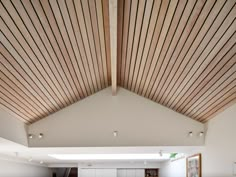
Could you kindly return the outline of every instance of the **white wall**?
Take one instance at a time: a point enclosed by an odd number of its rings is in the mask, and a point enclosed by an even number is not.
[[[224,112],[223,112],[210,121],[207,126],[208,127],[208,131],[205,144],[206,145],[205,152],[203,152],[203,177],[232,177],[233,166],[233,162],[236,162],[236,104],[229,108]]]
[[[203,131],[204,125],[147,99],[139,96],[124,89],[120,88],[117,96],[111,96],[111,88],[107,88],[79,102],[72,105],[29,126],[29,132],[35,134],[44,133],[44,138],[40,140],[36,139],[32,139],[29,143],[31,147],[57,147],[70,146],[74,147],[113,146],[187,146],[203,145],[204,141],[202,138],[188,138],[187,135],[189,131],[198,132]],[[113,131],[119,130],[119,134],[117,138],[113,138]]]
[[[186,159],[184,158],[171,162],[165,162],[162,164],[160,169],[159,172],[160,177],[185,177],[186,175]]]
[[[205,147],[202,152],[202,177],[233,177],[233,163],[236,162],[236,105],[234,105],[229,108],[208,122],[207,127],[207,134],[205,140]],[[168,163],[162,164],[161,169],[161,177],[184,177],[182,176],[177,176],[177,174],[186,174],[186,158],[172,163]]]
[[[26,146],[28,145],[27,134],[27,127],[24,123],[2,109],[0,107],[0,137]]]
[[[38,166],[21,163],[10,161],[0,159],[0,177],[51,177],[51,174],[49,169],[45,167]]]

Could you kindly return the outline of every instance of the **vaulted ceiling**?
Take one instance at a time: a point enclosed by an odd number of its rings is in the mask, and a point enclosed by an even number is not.
[[[117,81],[118,85],[161,104],[198,121],[205,122],[227,107],[236,102],[236,21],[236,0],[178,0],[118,0],[118,19],[111,19],[117,21],[117,65],[111,62],[111,39],[109,23],[109,0],[2,0],[0,4],[0,26],[1,30],[0,37],[0,106],[27,123],[31,123],[40,119],[111,85],[111,70],[112,66],[117,68]]]
[[[34,1],[26,0],[3,0],[0,5],[1,15],[1,19],[0,23],[1,29],[1,81],[0,100],[2,105],[21,118],[25,121],[30,123],[40,119],[69,105],[86,97],[108,86],[110,79],[109,36],[108,5],[108,1],[93,1],[81,0],[70,1],[60,0],[56,1],[38,0]]]

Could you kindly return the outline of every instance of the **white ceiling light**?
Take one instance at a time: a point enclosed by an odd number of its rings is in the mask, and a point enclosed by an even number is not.
[[[61,160],[165,160],[169,159],[170,155],[170,154],[165,153],[161,157],[159,153],[155,154],[49,154],[48,156]]]
[[[28,135],[29,139],[33,139],[33,134],[30,134]]]
[[[189,137],[193,137],[193,132],[189,132],[188,136],[189,134]]]
[[[118,131],[114,131],[113,134],[114,137],[117,137],[118,135]]]
[[[200,132],[199,135],[201,138],[204,134],[204,132]]]
[[[41,132],[38,136],[39,139],[42,139],[43,138],[43,134]]]

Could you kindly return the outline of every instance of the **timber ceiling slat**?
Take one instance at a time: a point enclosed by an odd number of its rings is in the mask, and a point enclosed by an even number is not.
[[[231,84],[235,78],[234,76],[236,72],[235,71],[235,61],[233,66],[234,67],[232,67],[224,74],[222,78],[221,78],[210,87],[210,89],[208,89],[198,101],[196,101],[195,107],[190,111],[197,109],[195,108],[200,106],[199,105],[210,97],[212,98],[217,91],[220,91],[218,90],[226,85],[224,84],[229,84],[229,81]]]
[[[18,105],[17,106],[17,107],[21,107],[22,108],[31,116],[38,116],[38,114],[41,114],[39,112],[32,109],[31,110],[31,106],[25,105],[25,103],[20,100],[22,99],[20,99],[16,96],[15,96],[14,92],[13,94],[6,89],[5,87],[1,86],[1,94],[3,94],[3,97],[7,97],[7,99],[12,100],[10,101]]]
[[[185,93],[186,95],[186,90],[191,86],[192,88],[193,86],[192,82],[194,82],[197,78],[202,77],[204,78],[204,74],[202,73],[206,73],[205,71],[211,70],[215,65],[218,61],[218,59],[222,57],[230,48],[231,50],[232,44],[233,46],[235,42],[234,39],[235,35],[229,35],[229,36],[231,40],[224,44],[223,43],[223,47],[220,49],[212,50],[212,51],[202,63],[198,66],[195,68],[199,68],[191,75],[194,77],[188,78],[186,77],[185,85],[183,87],[184,89],[179,93],[183,93],[182,95],[178,95],[172,103],[172,105],[175,104],[179,103],[177,98],[179,97],[180,99]],[[220,41],[217,43],[221,45],[221,41]],[[191,74],[189,72],[188,76],[190,77]],[[177,89],[181,89],[182,88],[181,86]],[[224,37],[224,39],[227,39],[227,37]],[[209,61],[206,60],[209,59]],[[216,53],[213,52],[215,51]],[[183,81],[182,84],[184,83]],[[198,85],[194,86],[195,87]],[[190,85],[191,83],[192,85]],[[189,84],[190,86],[188,86]],[[171,105],[170,107],[172,107]],[[175,107],[174,109],[176,109]]]
[[[32,117],[37,116],[32,112],[30,112],[30,110],[26,108],[21,104],[17,104],[19,103],[14,99],[12,99],[12,97],[5,93],[8,93],[6,92],[2,93],[4,92],[0,91],[0,95],[1,99],[6,100],[11,100],[9,101],[13,108],[17,108],[19,111],[20,112],[24,115],[26,116],[24,117]]]
[[[137,59],[138,46],[140,41],[141,33],[141,28],[144,23],[144,11],[146,7],[147,3],[147,1],[140,1],[138,7],[137,13],[136,22],[135,28],[133,34],[133,43],[132,47],[130,64],[128,72],[128,77],[127,77],[129,82],[127,84],[127,88],[130,89],[131,89],[131,87],[132,81],[130,81],[133,77],[133,73],[135,62],[136,57]],[[138,19],[140,19],[140,21],[137,20]]]
[[[225,19],[226,18],[228,14],[230,11],[230,9],[232,13],[232,9],[228,8],[226,8],[227,6],[225,5],[222,11],[222,13],[220,13],[218,17],[214,20],[213,24],[208,32],[208,34],[213,34],[211,35],[206,35],[204,39],[211,38],[213,37],[211,37],[215,32],[216,31],[217,31],[222,24],[223,24],[224,20],[226,20],[229,18]],[[181,104],[187,100],[185,99],[189,99],[192,95],[193,97],[192,90],[195,89],[195,91],[197,87],[201,81],[202,80],[201,77],[198,77],[197,81],[195,83],[196,87],[193,87],[193,86],[189,89],[188,93],[191,93],[189,94],[184,94],[179,101],[178,104]],[[208,74],[212,74],[211,70],[207,69],[204,72]],[[204,48],[204,45],[200,43],[202,47],[203,46]],[[230,50],[232,51],[231,53],[234,51]],[[185,104],[184,108],[186,106]],[[180,108],[176,109],[179,110],[179,109]],[[225,26],[227,25],[222,25]],[[228,17],[230,17],[229,15]],[[216,20],[217,18],[217,22]]]
[[[63,32],[63,37],[66,33],[68,38],[70,42],[66,42],[66,46],[68,46],[68,49],[69,53],[73,52],[72,58],[74,58],[73,66],[76,66],[75,69],[78,80],[83,91],[83,95],[87,97],[89,93],[90,95],[90,91],[87,76],[86,72],[84,68],[84,65],[81,58],[81,54],[79,50],[77,42],[76,43],[75,33],[74,31],[71,23],[71,19],[68,13],[66,5],[64,0],[58,0],[58,7],[60,11],[63,21],[62,27],[64,24],[66,31],[67,32]],[[50,1],[52,5],[51,5],[53,8],[53,3],[54,2]],[[60,27],[61,29],[63,28],[61,27]],[[68,41],[68,40],[64,40],[67,41]]]
[[[118,85],[176,111],[200,122],[206,122],[214,116],[236,102],[236,44],[236,21],[236,0],[190,0],[118,0],[117,39],[117,81]],[[0,107],[8,111],[26,123],[31,123],[36,121],[90,95],[95,93],[111,84],[111,71],[109,9],[109,0],[2,0],[0,4],[0,22],[1,30],[0,37],[1,41],[0,48]]]
[[[85,23],[84,16],[81,4],[81,2],[77,2],[79,3],[74,4],[75,7],[78,20],[83,42],[84,43],[85,53],[87,57],[88,62],[91,75],[93,83],[93,92],[96,92],[98,89],[98,81],[96,75],[97,74],[94,68],[94,61],[91,54],[89,40],[87,34],[86,24]]]
[[[128,36],[129,30],[130,16],[131,2],[133,1],[124,1],[124,10],[123,14],[124,18],[123,21],[122,36],[120,37],[124,38],[122,40],[122,46],[121,61],[121,65],[122,67],[120,69],[120,78],[121,79],[120,83],[122,87],[124,84],[124,77],[126,65],[126,56],[127,50]]]
[[[233,101],[234,101],[235,104],[236,93],[235,90],[236,92],[235,88],[233,89],[232,89],[222,97],[212,104],[203,112],[198,115],[198,117],[194,117],[195,119],[205,122],[205,118],[206,119],[217,111],[223,107],[221,106],[224,106]]]
[[[34,97],[34,93],[32,94],[33,89],[28,90],[20,81],[15,78],[13,74],[8,71],[9,70],[4,69],[2,63],[0,63],[1,65],[1,73],[0,71],[1,84],[8,84],[11,88],[15,89],[16,92],[24,98],[22,99],[27,99],[27,100],[33,108],[34,107],[39,110],[45,113],[46,112],[50,111],[45,106],[41,104],[40,99],[39,101],[35,95]],[[2,54],[1,57],[3,57]],[[29,96],[30,95],[32,96]]]
[[[207,116],[203,117],[200,119],[197,120],[200,121],[204,123],[205,123],[209,120],[213,118],[215,116],[221,112],[225,110],[225,107],[228,107],[236,103],[236,95],[235,97],[236,93],[235,92],[233,97],[228,100],[228,99],[217,105],[214,109],[209,112]]]
[[[128,33],[127,46],[126,58],[125,62],[124,81],[124,87],[127,88],[128,88],[128,78],[130,66],[131,61],[132,53],[134,42],[135,31],[137,22],[137,18],[138,8],[139,4],[140,4],[138,0],[133,0],[131,4],[130,15],[129,29]]]
[[[106,52],[105,37],[104,22],[103,18],[104,14],[102,4],[102,0],[95,0],[96,12],[98,24],[97,30],[99,33],[99,38],[101,54],[100,59],[102,63],[102,65],[103,71],[102,71],[104,75],[105,85],[107,87],[109,83],[108,82],[108,75],[107,62],[106,60],[102,60],[102,58],[106,58]]]
[[[54,17],[53,19],[53,14],[49,5],[50,4],[46,2],[48,1],[32,1],[32,5],[39,18],[46,33],[59,61],[59,66],[56,67],[59,69],[60,73],[65,73],[61,75],[67,86],[69,92],[72,98],[71,102],[73,103],[77,100],[75,99],[79,99],[78,93],[71,73],[73,71],[69,70],[72,69],[69,60],[68,62],[69,56],[67,52],[60,32],[58,28],[57,27],[57,23],[55,19]]]
[[[15,7],[15,12],[10,5],[7,5],[8,10],[10,13],[13,19],[16,18],[15,23],[17,24],[22,35],[25,36],[25,39],[34,54],[32,54],[31,58],[36,57],[32,61],[32,65],[36,65],[38,66],[33,69],[39,70],[38,74],[41,74],[42,78],[40,81],[42,84],[47,90],[50,96],[51,96],[50,100],[52,100],[57,108],[58,109],[60,109],[65,106],[63,95],[60,91],[60,87],[54,74],[51,69],[50,64],[49,65],[50,58],[47,51],[46,52],[46,48],[43,44],[35,28],[24,9],[21,3],[17,3],[18,1],[11,5]],[[48,85],[48,87],[45,86]],[[27,50],[29,49],[24,49]]]
[[[118,2],[118,6],[117,17],[119,20],[117,22],[117,74],[118,72],[117,77],[117,83],[120,84],[121,84],[121,73],[120,75],[121,70],[122,60],[121,61],[122,54],[121,56],[122,52],[122,51],[123,29],[124,15],[123,11],[124,7],[124,2],[125,4],[124,0],[119,0]]]
[[[134,58],[134,69],[130,69],[130,71],[133,75],[130,76],[131,80],[131,90],[134,91],[135,91],[135,87],[138,75],[140,63],[141,63],[141,60],[143,53],[145,45],[147,39],[148,31],[151,25],[150,24],[150,23],[152,16],[152,12],[157,13],[158,11],[159,10],[155,11],[156,9],[153,11],[154,5],[153,6],[154,0],[151,0],[146,2],[146,6],[143,17],[143,25],[142,25],[140,37],[139,42],[137,49],[136,54],[132,54],[135,55],[136,61]]]
[[[105,40],[106,59],[107,75],[108,79],[108,83],[110,86],[111,82],[111,61],[110,44],[110,33],[109,16],[109,0],[100,0],[102,1],[103,17],[104,30]]]
[[[184,59],[182,63],[182,65],[180,65],[179,70],[180,72],[184,70],[183,67],[181,70],[181,66],[185,66],[185,62],[186,64],[187,62],[190,67],[195,60],[192,59],[193,54],[195,53],[198,48],[198,47],[200,44],[201,38],[202,40],[205,33],[206,35],[206,31],[207,31],[209,27],[207,26],[203,27],[205,28],[201,28],[205,30],[201,30],[197,36],[196,34],[194,41],[191,46],[192,47],[186,48],[185,48],[182,50],[186,49],[188,51],[186,55],[186,52],[182,52],[179,57],[180,59],[182,58],[181,55],[183,53],[185,54]],[[154,87],[156,95],[155,93],[155,95],[153,99],[155,100],[159,99],[156,97],[158,96],[158,92],[157,87]],[[213,18],[209,16],[204,24],[204,25],[206,24],[210,25],[212,23],[207,23],[207,20],[211,21],[212,19]],[[213,14],[212,12],[211,14],[215,15],[214,13],[218,13],[216,9]],[[159,83],[158,80],[154,83]],[[192,38],[191,37],[190,35],[188,39]],[[194,32],[190,33],[193,34],[194,34]],[[192,63],[190,62],[192,61]],[[191,61],[190,60],[191,58]]]
[[[213,8],[213,7],[215,3],[210,3],[210,1],[206,1],[206,2],[202,7],[200,11],[198,16],[194,22],[193,26],[189,34],[184,42],[182,48],[181,46],[180,52],[176,58],[174,57],[176,59],[176,63],[179,63],[178,69],[175,72],[175,73],[174,77],[171,78],[172,82],[171,83],[167,88],[166,93],[164,98],[163,96],[164,101],[163,102],[164,105],[171,106],[170,104],[173,102],[169,101],[173,99],[171,98],[174,97],[177,93],[175,92],[179,85],[179,83],[182,83],[183,79],[191,68],[191,66],[188,59],[185,56],[186,54],[189,50],[196,36],[198,36],[198,32],[201,30],[202,26]],[[180,91],[180,89],[177,90]]]
[[[14,9],[13,8],[12,4],[7,4],[10,9],[11,9],[11,13],[15,14],[16,15],[12,17],[8,16],[7,17],[3,16],[3,18],[6,18],[5,23],[7,23],[12,26],[11,20],[15,18],[15,22],[19,23],[18,29],[16,28],[13,29],[13,33],[15,34],[15,38],[12,37],[11,39],[15,39],[18,41],[13,43],[13,41],[8,41],[8,39],[4,40],[5,35],[2,40],[9,49],[8,50],[13,53],[12,54],[14,58],[12,61],[16,60],[17,62],[21,62],[20,66],[21,65],[27,67],[26,71],[29,72],[33,70],[37,73],[37,76],[33,75],[30,76],[32,77],[36,77],[32,82],[37,82],[35,89],[38,85],[41,90],[45,101],[46,100],[52,104],[57,108],[55,109],[60,109],[58,98],[56,95],[54,99],[51,95],[55,95],[51,88],[48,84],[49,80],[49,77],[45,71],[43,66],[42,66],[38,56],[37,57],[36,52],[42,58],[43,58],[36,45],[33,41],[26,28]],[[24,33],[22,35],[21,31],[18,31],[19,28],[23,30]],[[28,40],[32,43],[28,43],[26,39],[24,38],[28,38]],[[5,27],[3,30],[7,30]],[[7,33],[10,38],[12,35],[11,36]],[[8,12],[2,14],[4,14],[4,15]],[[33,60],[30,59],[33,58]],[[11,1],[6,1],[9,2]],[[47,82],[46,80],[47,77]]]
[[[76,11],[74,6],[73,1],[67,1],[65,2],[67,9],[71,9],[69,10],[67,10],[69,14],[71,25],[72,23],[73,29],[73,33],[76,39],[76,44],[77,48],[74,50],[78,50],[80,55],[79,54],[79,59],[78,61],[80,66],[83,66],[83,75],[86,81],[86,86],[88,89],[88,94],[90,94],[94,93],[94,89],[92,80],[91,76],[91,72],[89,67],[89,63],[88,62],[87,57],[84,46],[80,28],[78,23]],[[65,5],[61,5],[65,8]],[[60,1],[60,2],[64,4],[64,3]],[[77,55],[78,57],[78,54]]]
[[[219,87],[206,99],[200,104],[198,105],[198,109],[196,108],[194,108],[198,111],[196,111],[191,115],[189,116],[196,118],[198,118],[202,116],[200,115],[204,115],[204,111],[208,111],[209,108],[211,108],[211,105],[216,104],[218,100],[219,100],[227,96],[233,95],[234,91],[235,93],[235,88],[236,80],[231,78],[232,79],[228,79],[226,83],[225,81],[224,84],[228,84],[225,86]]]
[[[35,114],[40,115],[43,117],[47,115],[40,110],[40,109],[35,107],[34,103],[29,100],[26,99],[27,97],[25,94],[24,97],[21,97],[21,95],[22,94],[24,93],[22,91],[21,94],[19,94],[18,88],[15,87],[17,86],[13,86],[9,83],[10,81],[7,82],[7,83],[3,80],[1,79],[0,86],[2,91],[3,89],[3,92],[7,92],[7,96],[8,94],[11,95],[13,97],[15,97],[17,101],[21,104],[22,104],[28,109],[34,112]]]
[[[97,56],[96,51],[94,37],[92,23],[91,17],[91,13],[89,9],[89,2],[86,0],[81,0],[82,4],[82,9],[85,19],[85,24],[87,32],[89,45],[90,50],[91,54],[91,58],[93,59],[93,64],[95,72],[95,77],[97,78],[98,88],[99,89],[101,89],[103,83],[102,76],[102,72],[100,67],[99,69],[100,60],[99,62]]]
[[[6,47],[1,47],[2,54],[3,54],[1,58],[2,63],[1,64],[1,71],[5,73],[12,78],[11,80],[15,79],[19,81],[24,84],[25,87],[29,90],[33,92],[33,96],[34,94],[40,101],[41,105],[42,103],[48,111],[55,111],[52,106],[51,107],[49,103],[47,103],[47,100],[44,94],[42,93],[40,88],[38,87],[39,83],[37,82],[37,78],[33,77],[35,76],[33,75],[30,76],[34,78],[34,82],[27,74],[25,74],[26,72],[22,67],[13,57],[5,48]],[[30,70],[27,70],[27,72],[30,72]],[[11,73],[11,75],[10,75],[6,73]],[[16,56],[19,58],[21,57]],[[6,42],[5,45],[7,44]]]
[[[151,92],[151,88],[152,90],[155,81],[154,80],[154,79],[158,73],[159,69],[160,66],[163,65],[163,58],[160,58],[160,55],[163,51],[164,44],[166,41],[170,28],[172,20],[174,17],[175,11],[176,13],[177,3],[179,1],[171,1],[169,5],[168,9],[166,12],[164,23],[160,34],[158,42],[156,47],[155,52],[152,58],[152,60],[150,70],[146,78],[146,84],[145,84],[143,89],[146,90],[145,96],[151,98],[152,100]]]
[[[2,99],[1,98],[0,96],[0,103],[1,101],[0,108],[6,111],[7,112],[9,112],[17,118],[25,123],[32,123],[32,121],[27,118],[23,115],[16,109],[13,108],[12,110],[10,105],[9,107],[9,103]]]
[[[72,74],[72,79],[73,77],[74,81],[78,95],[77,96],[81,98],[82,98],[87,94],[86,91],[83,80],[82,81],[81,75],[81,71],[79,67],[77,62],[76,55],[74,49],[72,48],[75,44],[75,41],[73,40],[74,43],[72,45],[72,41],[70,41],[75,38],[70,38],[69,35],[71,31],[69,33],[65,23],[66,22],[68,22],[64,17],[59,6],[58,1],[56,1],[52,0],[54,1],[49,1],[49,5],[52,10],[52,12],[57,23],[59,29],[66,48],[70,60],[65,60],[67,61],[70,68],[69,70],[70,70]]]
[[[236,47],[234,44],[234,49],[230,50],[226,55],[222,57],[221,59],[217,64],[215,68],[213,68],[212,72],[211,70],[207,70],[211,72],[206,75],[203,79],[198,78],[199,82],[197,87],[193,88],[195,90],[194,91],[190,93],[190,94],[184,102],[183,101],[184,104],[179,103],[180,105],[180,107],[176,110],[183,112],[183,113],[188,115],[188,113],[191,109],[192,106],[197,105],[199,98],[201,98],[202,94],[208,90],[215,82],[220,80],[223,75],[226,75],[226,73],[236,62],[234,58],[235,54]],[[224,60],[222,60],[223,57],[224,57]]]
[[[148,86],[148,82],[150,79],[152,72],[150,75],[149,72],[149,71],[152,66],[152,69],[155,65],[153,67],[153,65],[151,66],[154,56],[155,51],[157,47],[161,34],[165,20],[167,13],[169,7],[170,1],[162,1],[156,24],[154,34],[152,37],[151,42],[150,48],[149,48],[147,57],[145,65],[142,72],[142,79],[140,80],[140,84],[139,86],[140,90],[139,94],[140,92],[144,97],[146,94],[147,90],[144,89],[145,85],[146,87]],[[149,76],[149,80],[147,77]],[[166,33],[166,32],[167,31],[163,32]]]
[[[214,36],[214,37],[205,49],[203,53],[196,59],[194,58],[196,57],[192,57],[191,60],[191,62],[193,58],[195,61],[191,65],[187,65],[186,69],[187,68],[191,68],[189,71],[185,69],[183,73],[179,78],[179,82],[180,80],[182,82],[174,85],[176,86],[171,89],[173,90],[171,95],[171,91],[170,93],[169,96],[170,98],[167,105],[171,107],[172,109],[172,105],[176,102],[174,102],[175,96],[172,95],[177,95],[184,90],[181,89],[186,88],[187,88],[185,84],[187,84],[187,82],[190,86],[190,83],[194,82],[195,78],[197,78],[204,70],[206,65],[207,66],[210,62],[215,61],[216,61],[214,57],[222,48],[225,44],[232,36],[233,40],[235,36],[232,35],[233,32],[235,32],[233,27],[235,25],[232,25],[232,27],[224,34],[220,37],[220,39],[219,40],[217,36]],[[202,61],[199,59],[203,59]],[[178,92],[177,90],[178,88]]]
[[[95,1],[81,0],[72,0],[68,1],[62,0],[37,0],[33,1],[27,0],[4,0],[0,2],[1,16],[0,20],[1,30],[0,36],[1,40],[0,50],[1,50],[0,94],[1,98],[1,107],[8,110],[13,114],[22,119],[27,123],[32,123],[104,88],[110,85],[110,62],[108,37],[109,25],[106,21],[108,20],[108,1],[104,0]]]
[[[119,13],[118,22],[121,21],[122,27],[118,27],[118,36],[122,39],[118,39],[120,47],[118,50],[122,52],[118,55],[119,67],[119,84],[123,87],[155,101],[192,118],[203,122],[213,115],[220,109],[226,108],[227,104],[232,102],[235,87],[236,69],[233,65],[235,64],[235,43],[236,39],[235,32],[236,26],[235,19],[236,15],[235,0],[231,1],[226,0],[218,1],[217,0],[209,1],[204,0],[198,1],[173,0],[163,1],[151,1],[133,0],[130,2],[122,2]],[[157,10],[151,11],[152,8]]]
[[[45,57],[45,63],[44,60],[40,60],[40,61],[43,65],[47,74],[51,77],[52,85],[51,87],[55,93],[58,97],[60,103],[63,107],[68,105],[69,103],[64,91],[61,86],[60,81],[59,75],[53,62],[52,56],[50,55],[52,51],[49,51],[50,48],[48,44],[45,40],[46,38],[44,35],[41,25],[36,23],[37,22],[34,15],[29,16],[29,13],[34,10],[33,9],[31,5],[30,7],[28,2],[26,5],[28,4],[29,5],[25,7],[23,4],[16,0],[15,5],[19,15],[24,20],[24,24],[25,24],[29,32],[32,35],[37,46],[41,52],[44,59]],[[38,57],[41,58],[40,54]],[[53,89],[56,87],[58,89]],[[46,68],[51,68],[49,69]]]
[[[182,62],[177,60],[180,57],[178,57],[181,53],[182,50],[185,45],[187,40],[191,33],[194,27],[199,16],[205,5],[206,1],[196,1],[196,4],[194,4],[194,7],[189,15],[189,17],[186,24],[185,25],[180,37],[178,40],[177,46],[175,46],[175,48],[172,54],[171,53],[171,58],[173,61],[173,68],[172,66],[169,73],[165,73],[169,76],[166,78],[166,82],[162,85],[162,89],[161,89],[163,92],[160,91],[160,100],[159,102],[165,105],[166,103],[165,97],[167,96],[170,91],[170,88],[174,85],[178,75],[177,69],[178,70]]]
[[[172,15],[171,23],[168,29],[168,33],[166,36],[165,41],[159,54],[158,59],[159,64],[157,63],[155,71],[157,71],[153,74],[152,81],[152,86],[150,91],[146,91],[150,94],[149,95],[148,97],[154,100],[156,100],[155,96],[157,92],[156,89],[157,88],[161,78],[160,77],[165,73],[163,73],[166,68],[169,61],[168,59],[164,60],[166,54],[171,42],[172,42],[174,35],[176,31],[177,26],[179,23],[180,17],[181,17],[183,13],[183,9],[186,7],[187,3],[187,1],[182,1],[180,4],[179,1],[175,10],[174,15],[173,17]],[[155,77],[155,81],[153,80]]]
[[[62,89],[61,92],[64,96],[65,95],[64,99],[65,99],[67,105],[73,103],[73,100],[68,90],[69,89],[67,85],[64,73],[59,61],[55,52],[54,46],[52,44],[54,41],[51,44],[50,39],[50,35],[47,35],[46,31],[45,33],[45,26],[43,25],[38,17],[38,15],[35,11],[33,5],[27,0],[23,0],[22,3],[24,7],[28,14],[28,15],[31,19],[32,23],[34,23],[35,28],[40,36],[40,38],[44,44],[48,54],[50,55],[50,59],[52,60],[48,60],[50,67],[58,82],[58,84],[57,86]],[[58,50],[57,47],[56,50]]]
[[[185,8],[182,16],[179,22],[178,26],[175,31],[172,42],[170,44],[169,48],[165,57],[165,61],[169,61],[166,67],[161,80],[159,84],[157,90],[156,97],[160,102],[160,98],[164,93],[162,92],[164,92],[167,86],[166,81],[167,82],[168,81],[167,78],[169,78],[169,74],[173,71],[173,67],[177,66],[174,61],[176,60],[171,59],[174,53],[182,35],[185,31],[184,31],[188,21],[189,21],[190,15],[193,10],[193,9],[195,6],[197,1],[187,1],[187,4]],[[162,87],[166,86],[165,88]]]
[[[104,87],[105,83],[105,75],[104,68],[103,68],[105,60],[102,63],[102,55],[100,43],[100,36],[99,32],[98,23],[97,7],[95,0],[92,0],[88,1],[90,11],[91,21],[93,37],[94,39],[95,51],[98,63],[99,73],[102,87]]]

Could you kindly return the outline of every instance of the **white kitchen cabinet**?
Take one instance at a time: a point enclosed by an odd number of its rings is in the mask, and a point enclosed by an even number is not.
[[[127,177],[135,177],[135,169],[127,169],[126,176]]]
[[[115,169],[80,169],[80,175],[78,176],[83,177],[117,177],[117,170]]]
[[[96,169],[81,169],[80,173],[80,177],[96,177]]]
[[[145,170],[143,169],[117,169],[117,177],[144,177],[145,175]]]
[[[116,169],[98,169],[94,170],[96,171],[96,177],[117,177],[117,173]]]
[[[143,169],[135,169],[135,177],[145,177],[145,170]]]
[[[124,169],[117,169],[117,177],[126,177],[126,171],[128,170]]]

